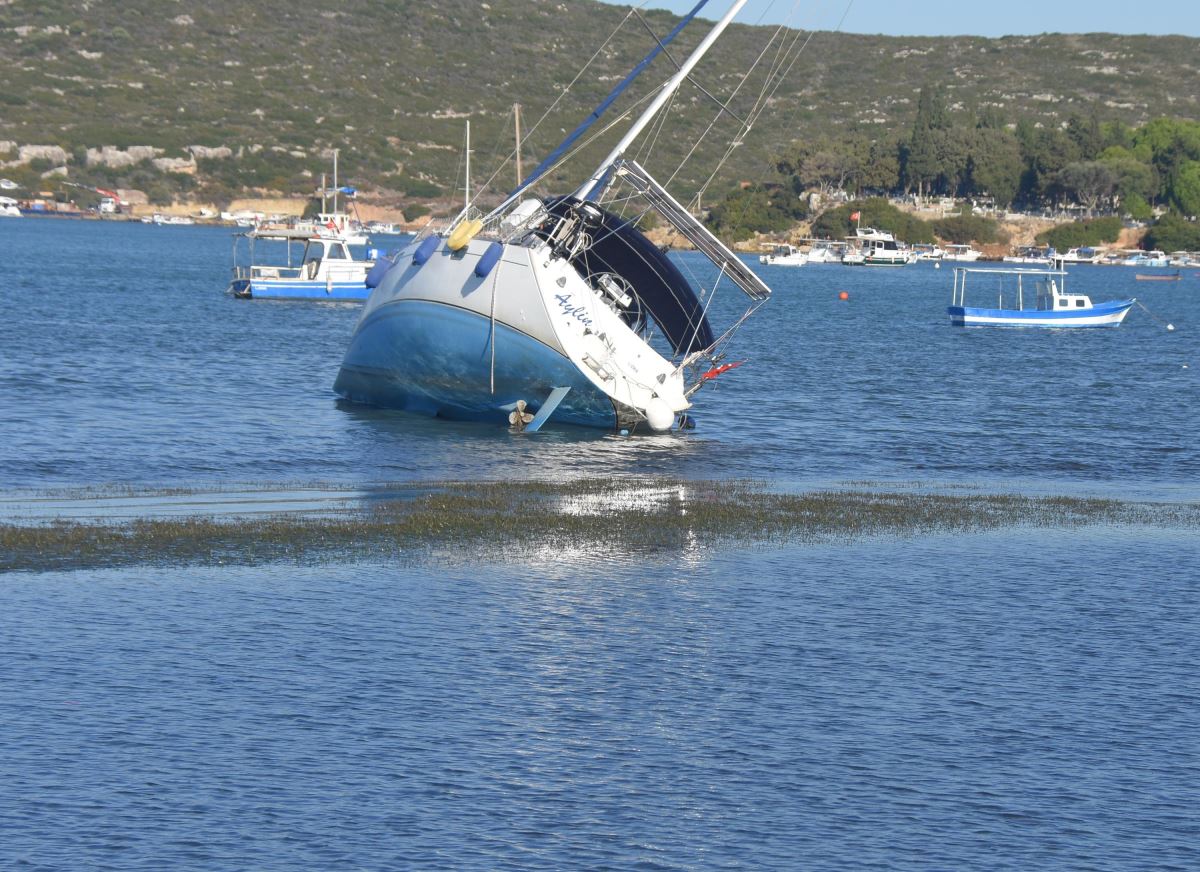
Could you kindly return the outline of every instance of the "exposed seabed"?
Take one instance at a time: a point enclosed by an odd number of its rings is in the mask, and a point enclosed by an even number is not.
[[[0,500],[0,571],[52,571],[142,565],[248,565],[280,561],[506,559],[527,548],[592,553],[595,557],[672,552],[731,546],[853,541],[872,536],[975,532],[1012,527],[1067,528],[1088,525],[1139,525],[1188,530],[1200,527],[1200,504],[1127,501],[1084,497],[876,490],[860,487],[781,494],[758,482],[623,478],[562,482],[431,482],[395,484],[369,490],[329,488],[259,489],[233,492],[177,489],[166,491],[94,490]]]

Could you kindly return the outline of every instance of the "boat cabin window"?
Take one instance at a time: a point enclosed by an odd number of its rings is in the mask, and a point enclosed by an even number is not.
[[[344,245],[340,244],[329,246],[326,257],[330,259],[336,259],[343,260],[350,259]]]
[[[1085,302],[1081,299],[1077,299],[1075,302],[1076,307],[1085,307]]]

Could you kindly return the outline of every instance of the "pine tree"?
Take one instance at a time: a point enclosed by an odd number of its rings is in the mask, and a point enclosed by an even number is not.
[[[918,196],[924,196],[928,185],[942,174],[942,164],[940,150],[940,132],[949,128],[949,119],[944,99],[936,86],[926,85],[920,91],[916,116],[911,137],[905,155],[904,173],[907,187],[916,187]]]

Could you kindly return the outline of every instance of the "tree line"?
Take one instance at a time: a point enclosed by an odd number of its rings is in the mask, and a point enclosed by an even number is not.
[[[1097,115],[1071,115],[1062,128],[1042,127],[1025,118],[1011,125],[997,107],[984,107],[972,116],[951,115],[939,88],[927,85],[919,94],[916,116],[910,132],[874,137],[861,130],[796,142],[776,156],[775,167],[794,193],[901,194],[952,196],[992,202],[998,207],[1046,208],[1075,204],[1089,211],[1113,211],[1147,221],[1158,207],[1189,217],[1200,215],[1200,122],[1162,117],[1135,128],[1118,121],[1100,121]]]

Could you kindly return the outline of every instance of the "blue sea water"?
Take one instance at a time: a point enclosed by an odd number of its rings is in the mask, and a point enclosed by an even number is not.
[[[747,361],[696,395],[697,430],[685,437],[624,439],[587,430],[555,428],[537,438],[513,438],[505,429],[451,424],[339,404],[331,388],[359,310],[358,305],[240,301],[225,295],[233,237],[229,229],[29,219],[0,223],[5,287],[0,302],[0,489],[89,486],[94,484],[183,485],[237,481],[325,481],[345,484],[445,477],[498,478],[653,472],[688,477],[757,477],[805,482],[858,478],[1071,487],[1081,483],[1118,492],[1186,488],[1200,480],[1200,445],[1194,437],[1200,388],[1200,276],[1169,283],[1136,282],[1132,268],[1081,267],[1072,271],[1070,287],[1102,299],[1135,296],[1175,329],[1174,333],[1136,307],[1119,329],[1090,331],[954,330],[948,326],[949,268],[860,269],[829,266],[763,268],[776,293],[735,338],[730,359]],[[731,285],[716,301],[730,312],[741,296]],[[682,254],[683,266],[703,276],[702,259]]]
[[[1192,531],[1128,526],[871,539],[852,543],[691,550],[648,557],[546,547],[486,566],[464,554],[432,562],[161,568],[0,575],[0,869],[26,869],[1140,869],[1200,869],[1200,544]],[[1138,284],[1129,269],[1075,268],[1069,281],[1097,299],[1135,295],[1176,331],[1136,309],[1119,330],[1068,332],[959,330],[948,326],[949,269],[772,268],[775,296],[738,336],[733,357],[748,361],[698,396],[696,432],[632,439],[560,428],[533,437],[346,406],[330,390],[357,307],[236,301],[224,295],[231,242],[229,230],[26,219],[0,222],[5,269],[0,311],[0,493],[52,488],[271,485],[322,482],[354,488],[398,480],[559,478],[613,473],[764,479],[780,487],[861,482],[1196,501],[1200,468],[1196,435],[1200,279]]]

